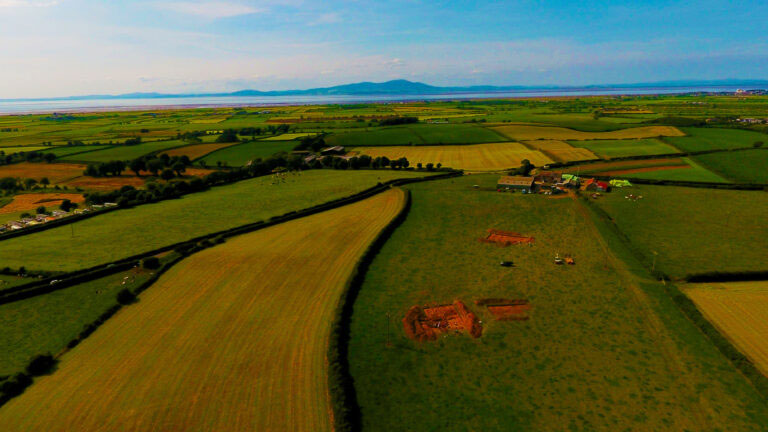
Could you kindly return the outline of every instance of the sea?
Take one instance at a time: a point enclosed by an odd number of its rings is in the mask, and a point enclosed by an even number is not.
[[[714,93],[733,92],[743,87],[731,86],[692,86],[688,87],[645,87],[528,89],[492,92],[466,92],[431,94],[334,95],[239,96],[217,97],[213,96],[146,98],[125,99],[121,98],[91,99],[28,99],[0,100],[0,115],[9,115],[111,111],[175,109],[184,108],[239,107],[266,107],[275,106],[374,103],[400,103],[426,101],[467,100],[490,99],[580,96],[678,94],[704,92]],[[743,89],[756,90],[755,88],[748,87]]]

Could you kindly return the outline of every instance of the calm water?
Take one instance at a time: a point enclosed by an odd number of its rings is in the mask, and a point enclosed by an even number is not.
[[[712,87],[657,87],[605,89],[529,89],[516,91],[414,95],[341,95],[319,96],[270,96],[161,98],[66,100],[46,100],[0,101],[0,114],[48,113],[57,112],[102,111],[115,111],[133,109],[182,108],[258,106],[382,102],[400,102],[417,101],[528,97],[559,96],[614,95],[670,94],[696,92],[732,92],[740,88],[735,86],[716,86]]]

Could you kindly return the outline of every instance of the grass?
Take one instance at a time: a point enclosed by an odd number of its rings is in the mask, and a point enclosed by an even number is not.
[[[0,409],[0,421],[7,430],[139,430],[225,430],[229,431],[282,430],[332,431],[326,359],[331,321],[344,288],[360,256],[382,228],[398,213],[404,202],[404,192],[394,189],[354,204],[228,240],[225,244],[197,253],[171,269],[140,297],[139,303],[124,309],[63,358],[55,374],[41,378],[23,394]]]
[[[702,313],[718,330],[752,361],[761,372],[768,376],[768,340],[764,337],[768,330],[768,285],[768,281],[692,284],[683,287],[683,292],[691,298]]]
[[[580,147],[585,148],[604,158],[612,158],[628,156],[649,155],[660,155],[678,153],[677,149],[656,139],[622,139],[620,140],[601,140],[571,141],[570,144],[576,147]]]
[[[688,136],[684,137],[673,137],[665,138],[665,141],[673,145],[683,151],[699,151],[708,150],[752,147],[754,143],[759,141],[768,142],[768,135],[757,132],[735,129],[711,128],[681,128]]]
[[[663,180],[680,181],[705,182],[720,183],[730,183],[728,180],[700,165],[690,158],[681,158],[686,165],[680,168],[664,169],[635,173],[628,176],[633,178]]]
[[[149,277],[149,272],[137,268],[50,293],[6,304],[0,306],[0,326],[4,329],[0,334],[0,343],[4,348],[0,352],[0,376],[22,371],[34,355],[49,352],[55,355],[64,349],[67,343],[78,335],[84,326],[92,322],[109,308],[116,304],[116,293],[127,286],[122,284],[126,275],[130,277],[127,287],[137,286]],[[25,283],[31,281],[12,277]]]
[[[652,126],[636,127],[604,132],[585,132],[559,127],[527,125],[521,124],[493,127],[493,129],[502,134],[512,139],[519,140],[534,140],[538,139],[557,140],[598,140],[603,139],[608,140],[649,138],[661,136],[681,136],[684,134],[674,127],[666,126]]]
[[[366,430],[434,430],[754,430],[764,428],[768,409],[756,391],[675,307],[660,284],[636,277],[602,242],[590,224],[590,216],[578,210],[576,201],[472,190],[473,183],[492,188],[495,176],[473,176],[410,186],[414,198],[410,214],[373,261],[353,310],[350,352],[351,368]],[[462,298],[483,322],[484,332],[480,339],[450,333],[434,342],[416,343],[405,337],[400,321],[410,306],[448,302]],[[484,297],[528,298],[533,306],[531,320],[519,322],[498,322],[472,301]],[[536,245],[501,248],[476,241],[489,228],[509,229],[536,237]],[[574,253],[576,266],[557,266],[551,261],[556,253]],[[513,260],[515,268],[499,267],[500,260]],[[387,348],[387,319],[392,346]]]
[[[631,193],[644,196],[642,200],[635,201],[624,199],[625,192],[607,194],[596,203],[613,218],[618,227],[643,254],[650,267],[654,252],[658,253],[655,267],[673,277],[681,278],[687,275],[714,271],[733,272],[768,270],[768,263],[758,257],[768,256],[768,244],[764,240],[768,234],[768,225],[759,222],[768,219],[768,196],[763,192],[720,190],[663,186],[649,186],[643,185],[632,188]]]
[[[391,179],[423,176],[423,173],[384,170],[374,171],[350,171],[314,170],[297,175],[289,174],[286,181],[275,185],[270,177],[256,178],[167,201],[125,209],[94,217],[68,226],[64,226],[3,241],[0,248],[0,264],[14,268],[25,265],[28,269],[69,271],[105,263],[202,235],[243,225],[347,196]]]
[[[131,160],[155,152],[166,150],[186,145],[183,141],[175,140],[163,141],[147,142],[137,145],[128,146],[122,145],[109,148],[93,152],[75,154],[64,157],[60,159],[66,161],[89,162],[106,162],[114,160]]]
[[[46,151],[46,153],[52,153],[59,158],[61,158],[75,154],[84,153],[101,150],[108,148],[110,146],[102,145],[89,145],[87,146],[69,146],[51,147],[49,151]]]
[[[260,158],[266,158],[280,152],[286,152],[290,151],[296,146],[296,142],[288,141],[266,141],[262,140],[242,143],[219,150],[209,154],[201,159],[209,166],[215,166],[219,161],[229,166],[243,166],[253,159]]]
[[[381,127],[357,131],[333,134],[326,138],[326,142],[330,145],[339,145],[348,147],[361,146],[429,145],[450,144],[469,144],[507,141],[504,137],[489,129],[474,125],[462,124],[416,124],[404,126]]]
[[[752,183],[768,183],[768,149],[755,149],[751,150],[730,152],[724,152],[701,155],[693,157],[695,161],[720,174],[737,182]]]
[[[522,160],[527,159],[536,166],[549,164],[553,161],[542,153],[537,151],[531,150],[519,143],[495,143],[493,144],[459,145],[443,146],[402,146],[387,147],[383,146],[369,147],[355,147],[355,151],[372,157],[385,156],[390,159],[407,158],[412,167],[421,162],[425,167],[428,162],[435,164],[440,163],[446,167],[476,171],[486,171],[499,170],[519,167]]]
[[[41,146],[18,146],[14,147],[0,147],[0,152],[2,152],[6,155],[8,155],[19,152],[25,152],[38,151],[45,150],[44,153],[48,153],[47,149],[52,149],[51,147]]]

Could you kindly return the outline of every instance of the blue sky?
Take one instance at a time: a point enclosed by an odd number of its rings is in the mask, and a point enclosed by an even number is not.
[[[337,0],[318,2],[298,0],[231,0],[209,1],[161,0],[0,0],[0,98],[55,96],[142,91],[181,92],[305,88],[361,81],[379,81],[402,78],[438,85],[494,84],[499,85],[574,85],[688,79],[749,78],[768,79],[768,2],[682,1],[497,1]]]

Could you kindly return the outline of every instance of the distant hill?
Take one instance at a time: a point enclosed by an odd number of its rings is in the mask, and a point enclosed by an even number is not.
[[[170,98],[213,97],[251,96],[287,96],[310,95],[322,96],[333,95],[416,95],[485,92],[503,92],[525,90],[559,90],[600,89],[655,88],[741,86],[746,89],[755,88],[768,89],[768,80],[744,80],[734,79],[712,80],[690,80],[666,81],[647,83],[593,85],[577,86],[491,86],[487,85],[469,86],[433,86],[428,84],[400,79],[378,83],[370,82],[363,82],[327,87],[298,90],[262,91],[249,89],[224,93],[192,93],[184,94],[144,93],[131,93],[116,95],[94,95],[51,98],[17,99],[0,99],[6,101],[39,100],[83,100],[106,99],[147,99]]]

